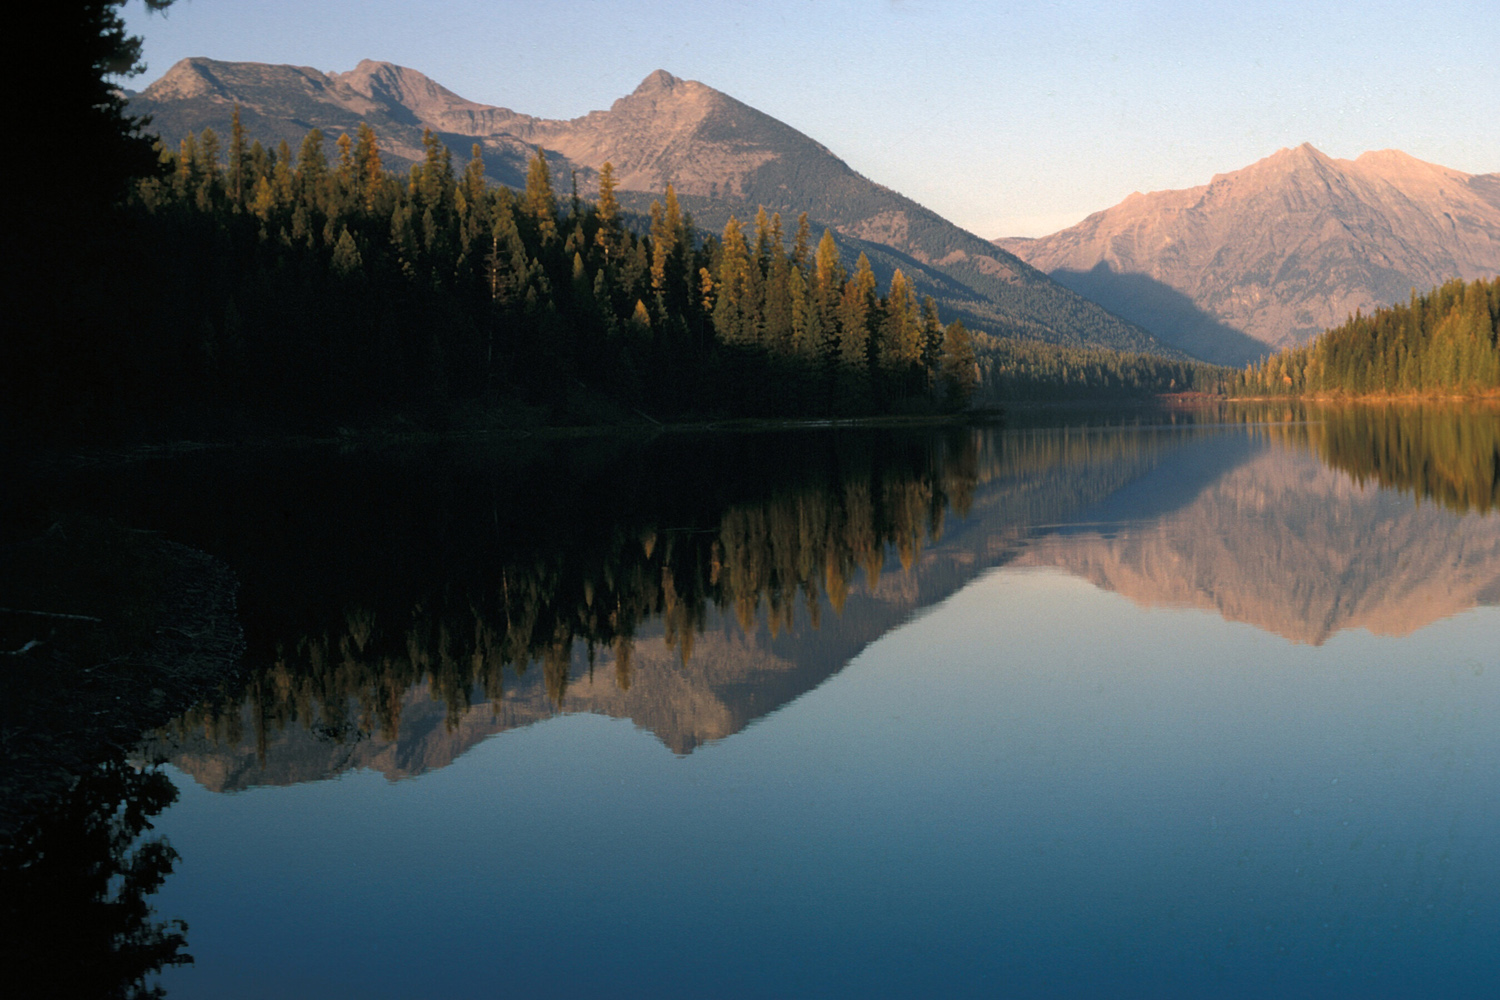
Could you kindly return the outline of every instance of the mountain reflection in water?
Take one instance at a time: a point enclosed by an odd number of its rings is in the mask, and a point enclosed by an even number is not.
[[[1000,567],[1052,567],[1148,607],[1199,608],[1314,649],[1349,629],[1400,637],[1500,596],[1500,419],[1477,409],[1280,408],[1228,410],[1228,418],[1023,429],[854,430],[462,447],[342,453],[326,449],[213,452],[66,474],[37,503],[113,517],[215,554],[238,573],[248,651],[237,681],[142,744],[136,760],[168,760],[212,792],[313,782],[359,768],[401,779],[444,767],[492,735],[572,712],[630,720],[680,756],[730,737],[830,680],[867,647]],[[175,797],[161,771],[130,771],[115,760],[31,828],[4,859],[10,949],[36,965],[138,984],[152,969],[188,960],[182,923],[156,920],[145,899],[172,871],[177,845],[151,839],[150,822]],[[929,652],[897,658],[919,686]],[[1023,762],[1038,734],[998,748]],[[1107,797],[1074,788],[1078,808],[1103,808]],[[197,906],[181,916],[222,926],[226,917]],[[1192,666],[1175,665],[1178,686],[1202,679]],[[1060,746],[1086,751],[1089,737],[1069,732]],[[1060,704],[1039,699],[1035,727]],[[1037,614],[1062,614],[1036,595]],[[1172,708],[1158,728],[1188,717]],[[926,775],[902,794],[932,787]]]
[[[412,517],[420,501],[400,494],[413,483],[432,482],[421,462],[402,463],[367,522],[305,552],[304,565],[363,558],[331,547],[376,538],[406,554],[400,571],[360,576],[352,589],[331,589],[253,628],[250,683],[181,719],[148,747],[215,790],[319,780],[352,768],[374,768],[394,780],[442,767],[488,736],[571,711],[631,719],[680,755],[732,734],[824,682],[872,641],[999,564],[1057,567],[1146,606],[1199,607],[1301,643],[1320,644],[1346,628],[1398,636],[1474,606],[1500,602],[1500,519],[1487,513],[1500,495],[1496,418],[1471,411],[1344,410],[1287,413],[1298,421],[1093,428],[753,436],[585,465],[582,482],[549,468],[541,495],[499,488],[514,472],[473,465],[443,489],[441,511]],[[333,493],[327,510],[347,512],[360,504]]]

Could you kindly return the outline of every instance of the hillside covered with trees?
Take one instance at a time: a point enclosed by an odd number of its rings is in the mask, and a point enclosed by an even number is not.
[[[284,141],[274,151],[248,139],[237,123],[226,138],[207,130],[160,152],[160,170],[136,185],[121,220],[120,242],[140,248],[81,280],[59,303],[55,335],[23,341],[20,369],[38,374],[20,387],[33,417],[64,431],[142,433],[176,428],[215,433],[310,431],[404,419],[428,426],[503,426],[740,416],[793,417],[937,412],[963,408],[982,386],[987,401],[1048,395],[1060,387],[1132,395],[1202,383],[1192,365],[984,338],[984,360],[962,321],[943,322],[931,297],[919,298],[899,268],[883,290],[863,254],[849,272],[830,232],[815,242],[804,215],[793,230],[762,209],[748,226],[731,215],[720,236],[701,237],[670,186],[644,219],[623,211],[607,164],[594,199],[558,189],[544,155],[533,157],[522,191],[487,184],[478,150],[461,169],[434,134],[425,135],[425,156],[404,178],[383,168],[379,137],[367,125],[330,143],[314,128],[294,154]]]
[[[1500,392],[1500,277],[1489,281],[1451,281],[1423,296],[1414,293],[1408,303],[1381,309],[1368,316],[1357,313],[1341,326],[1328,330],[1308,345],[1274,354],[1240,372],[1229,386],[1231,394],[1241,396],[1323,396],[1479,395]]]

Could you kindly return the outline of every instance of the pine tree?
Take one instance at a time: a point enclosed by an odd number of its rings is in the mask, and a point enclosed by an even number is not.
[[[620,207],[615,194],[616,185],[612,163],[606,161],[601,168],[599,176],[599,193],[596,209],[598,228],[595,235],[595,243],[600,249],[606,262],[619,258],[623,242],[623,235],[619,218]]]
[[[944,331],[939,319],[937,307],[933,297],[925,296],[922,304],[921,317],[922,337],[921,362],[926,381],[926,387],[929,393],[934,393],[939,382],[940,361],[942,354]]]
[[[198,186],[197,172],[199,159],[197,139],[194,133],[189,131],[180,142],[172,183],[174,191],[178,199],[185,199],[195,194]]]
[[[807,213],[803,212],[799,217],[797,229],[795,235],[792,256],[797,267],[807,273],[811,266],[810,254],[811,250],[811,242],[809,221]]]
[[[962,322],[955,319],[945,330],[943,353],[941,362],[942,380],[947,403],[952,409],[962,409],[967,405],[978,385],[978,374],[972,338]]]
[[[862,372],[868,372],[871,349],[871,326],[876,304],[876,280],[867,256],[862,252],[857,261],[854,277],[844,287],[840,304],[840,360],[845,367]]]
[[[749,282],[749,271],[752,265],[748,247],[738,220],[732,214],[723,233],[718,273],[715,283],[714,327],[720,340],[731,345],[746,345],[753,342],[754,328],[747,315],[746,300]]]
[[[233,108],[231,126],[231,141],[229,153],[230,186],[229,191],[232,202],[236,207],[243,207],[247,193],[246,174],[246,165],[247,154],[244,130],[241,121],[239,105],[237,101]]]
[[[376,134],[367,124],[362,122],[356,132],[355,158],[358,168],[356,188],[366,212],[373,212],[376,207],[375,202],[376,194],[380,190],[384,176]]]
[[[338,214],[345,214],[351,211],[359,204],[358,187],[358,171],[353,149],[353,143],[347,133],[341,133],[335,144],[339,152],[338,163],[335,173],[338,190],[337,207]]]
[[[331,260],[331,266],[334,273],[346,278],[350,278],[362,273],[363,261],[354,238],[346,226],[335,244]]]
[[[814,277],[814,299],[818,323],[824,337],[836,347],[838,338],[840,301],[847,276],[841,262],[838,247],[830,231],[826,229],[816,249]]]
[[[557,204],[551,181],[550,168],[541,148],[537,147],[535,155],[529,165],[522,202],[522,210],[534,223],[544,244],[553,242],[558,238],[557,217]]]
[[[220,187],[220,149],[217,134],[210,128],[205,128],[199,137],[197,170],[198,186],[196,200],[199,211],[209,211],[217,204]]]
[[[304,207],[321,208],[323,184],[327,174],[327,162],[322,145],[324,136],[318,128],[312,128],[304,139],[298,153],[296,172],[297,197]]]
[[[879,343],[880,361],[892,380],[897,396],[906,397],[914,392],[917,374],[921,369],[922,327],[917,312],[915,297],[903,272],[898,268],[893,275],[881,314]]]
[[[800,272],[794,267],[778,240],[778,227],[772,226],[772,244],[764,286],[764,338],[768,348],[783,353],[793,353],[795,314],[792,275],[795,271],[800,279]],[[798,291],[805,291],[805,286],[799,283]]]
[[[472,246],[489,228],[489,201],[486,196],[485,169],[480,143],[473,143],[471,149],[471,157],[465,168],[459,188],[457,205],[463,229],[463,239],[466,247]]]
[[[289,210],[293,208],[297,200],[297,180],[291,152],[286,141],[282,140],[278,146],[272,177],[275,195],[278,207]]]

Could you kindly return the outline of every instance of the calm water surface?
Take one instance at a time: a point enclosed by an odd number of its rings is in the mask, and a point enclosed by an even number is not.
[[[159,517],[242,573],[248,680],[149,740],[139,759],[162,759],[181,796],[156,822],[182,859],[153,902],[159,915],[185,918],[194,965],[161,976],[170,997],[808,996],[1277,997],[1491,996],[1500,986],[1500,477],[1500,422],[1459,414],[1301,414],[1289,421],[774,435],[553,449],[521,457],[474,452],[276,457],[276,475],[197,460],[110,485],[111,502],[127,506],[177,476],[194,487]]]

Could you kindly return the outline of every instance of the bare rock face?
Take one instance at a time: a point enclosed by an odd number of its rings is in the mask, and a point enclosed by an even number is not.
[[[995,241],[1065,284],[1198,356],[1236,364],[1267,350],[1299,345],[1358,310],[1370,311],[1455,278],[1474,279],[1500,273],[1500,174],[1474,175],[1424,162],[1396,150],[1368,152],[1353,160],[1331,159],[1308,144],[1280,151],[1244,169],[1214,177],[1208,186],[1135,195],[1071,228],[1041,239],[1003,239]]]
[[[349,72],[326,74],[313,68],[184,59],[129,102],[132,113],[151,115],[151,128],[171,142],[208,126],[225,135],[236,103],[247,135],[272,146],[285,140],[293,152],[311,127],[319,127],[332,139],[367,122],[377,133],[386,167],[400,169],[422,158],[422,130],[431,128],[461,161],[477,143],[491,179],[515,187],[523,186],[527,163],[538,147],[546,153],[562,191],[574,180],[586,197],[597,189],[599,168],[610,161],[625,207],[642,212],[670,183],[699,226],[717,231],[733,212],[746,222],[761,207],[781,214],[788,237],[802,211],[810,214],[815,240],[825,225],[841,238],[848,265],[859,252],[867,252],[882,283],[899,266],[922,294],[934,294],[946,314],[992,334],[1159,353],[1176,354],[1146,332],[1053,281],[1015,256],[854,171],[828,149],[784,123],[704,84],[657,70],[609,108],[569,120],[547,120],[463,99],[415,70],[366,59]]]

